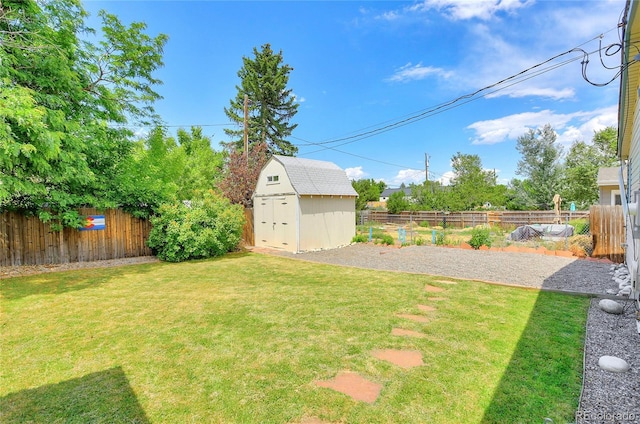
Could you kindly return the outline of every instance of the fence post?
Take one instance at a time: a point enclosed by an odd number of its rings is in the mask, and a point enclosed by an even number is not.
[[[565,250],[569,251],[568,244],[568,227],[569,217],[567,216],[565,223]]]

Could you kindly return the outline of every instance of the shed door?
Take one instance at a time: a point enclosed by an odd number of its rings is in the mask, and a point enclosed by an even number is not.
[[[294,196],[282,196],[278,197],[269,197],[260,199],[263,212],[259,223],[262,227],[261,235],[263,239],[261,241],[264,245],[291,251],[297,251],[296,234],[296,205]]]

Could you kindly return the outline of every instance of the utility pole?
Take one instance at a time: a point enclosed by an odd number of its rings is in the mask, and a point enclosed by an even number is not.
[[[245,94],[244,99],[244,147],[245,159],[248,165],[248,105],[249,101],[248,96],[249,95]]]
[[[426,175],[425,181],[429,181],[428,169],[429,167],[429,156],[425,151],[425,177]]]

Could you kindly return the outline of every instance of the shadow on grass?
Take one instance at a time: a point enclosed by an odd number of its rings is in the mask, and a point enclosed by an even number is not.
[[[556,423],[573,422],[575,410],[577,409],[581,387],[583,354],[586,319],[589,306],[589,297],[541,291],[538,296],[527,323],[492,399],[483,417],[482,423],[542,423],[546,418],[550,418]],[[586,272],[590,272],[589,261],[574,261],[544,281],[543,288],[557,290],[562,288],[562,281],[568,279],[579,279]]]
[[[86,375],[82,377],[15,393],[0,398],[0,422],[5,423],[23,423],[27,422],[44,423],[62,422],[67,423],[132,423],[145,424],[150,422],[138,401],[121,367],[115,367],[102,371]]]
[[[0,293],[3,298],[10,300],[18,299],[33,295],[59,294],[91,288],[108,282],[114,279],[122,278],[131,273],[139,274],[149,272],[159,266],[163,266],[163,263],[153,262],[152,263],[127,265],[105,268],[87,268],[72,270],[51,272],[28,276],[0,280]]]

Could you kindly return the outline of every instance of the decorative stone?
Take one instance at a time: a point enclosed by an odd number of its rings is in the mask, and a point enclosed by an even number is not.
[[[398,328],[393,328],[391,334],[395,336],[406,336],[413,337],[422,338],[426,337],[426,335],[417,331],[410,330]]]
[[[618,292],[619,297],[620,296],[627,296],[631,294],[631,290],[632,290],[631,286],[627,286],[623,288]]]
[[[612,294],[613,295],[617,294],[618,291],[617,290],[610,289],[606,290],[607,295],[608,294]]]
[[[623,311],[623,306],[617,302],[613,300],[609,299],[602,299],[599,303],[599,307],[604,311],[611,314],[621,314]]]
[[[628,371],[630,368],[629,364],[624,360],[620,358],[612,356],[601,356],[597,364],[603,369],[607,371],[620,373]]]

